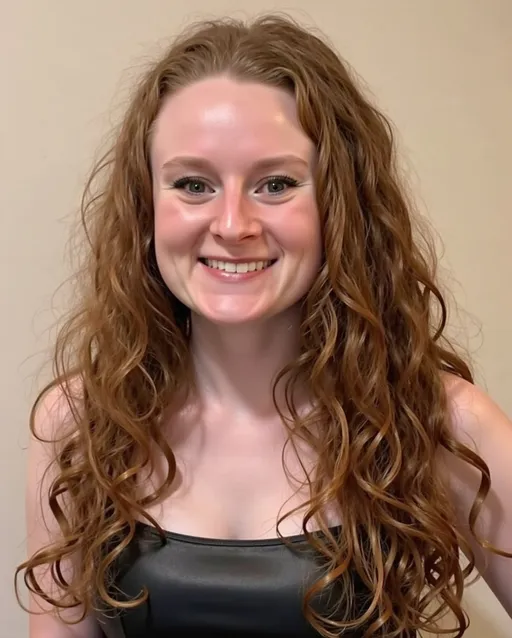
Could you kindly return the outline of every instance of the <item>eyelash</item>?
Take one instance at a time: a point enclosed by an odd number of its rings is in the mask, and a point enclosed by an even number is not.
[[[188,184],[195,182],[206,183],[202,178],[189,176],[185,176],[176,180],[170,184],[170,189],[183,189]],[[274,175],[266,178],[264,184],[274,181],[279,181],[283,182],[288,186],[293,188],[298,186],[299,182],[291,176],[283,174],[284,175]],[[197,196],[203,195],[206,193],[199,193],[195,194],[189,192],[190,195]],[[275,194],[278,195],[282,193],[280,192]]]

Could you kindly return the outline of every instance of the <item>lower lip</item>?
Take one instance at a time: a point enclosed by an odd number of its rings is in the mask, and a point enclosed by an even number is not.
[[[198,261],[199,265],[210,275],[220,280],[227,282],[241,282],[253,279],[266,273],[274,266],[276,262],[269,266],[263,269],[243,273],[229,272],[214,268],[211,268],[202,262]]]

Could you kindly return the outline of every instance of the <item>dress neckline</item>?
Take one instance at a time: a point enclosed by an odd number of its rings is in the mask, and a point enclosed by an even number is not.
[[[307,540],[305,533],[280,537],[274,537],[262,539],[227,539],[203,537],[179,533],[163,529],[164,535],[170,540],[185,543],[208,546],[239,547],[260,547],[282,545],[288,543],[305,543]],[[139,529],[155,536],[161,538],[157,528],[149,523],[137,520],[136,525]],[[336,537],[341,531],[341,525],[337,525],[329,528],[329,531]],[[314,530],[312,534],[322,535],[322,530]]]

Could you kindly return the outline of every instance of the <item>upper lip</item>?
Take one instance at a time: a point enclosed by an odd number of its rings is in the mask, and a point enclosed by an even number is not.
[[[237,264],[238,263],[246,263],[257,262],[274,261],[276,258],[262,257],[253,257],[235,258],[216,256],[201,256],[200,259],[214,260],[219,261],[233,263]]]

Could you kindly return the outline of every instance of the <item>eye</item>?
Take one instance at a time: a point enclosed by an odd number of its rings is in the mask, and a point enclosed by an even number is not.
[[[274,196],[279,195],[285,193],[287,189],[286,187],[292,188],[297,187],[299,182],[295,179],[287,175],[277,175],[269,177],[265,181],[264,186],[268,186],[267,194]]]
[[[205,181],[198,177],[186,176],[176,180],[170,184],[170,188],[184,191],[187,195],[198,196],[213,192],[213,189],[207,185]],[[268,186],[267,194],[271,196],[277,196],[286,192],[287,188],[297,187],[299,183],[297,180],[287,175],[275,175],[266,179],[263,185],[259,190],[265,186]]]
[[[212,188],[210,191],[206,190],[209,188],[206,183],[202,179],[194,177],[190,177],[186,176],[176,180],[170,184],[170,188],[184,191],[188,194],[194,196],[202,195],[208,192],[212,192]]]

